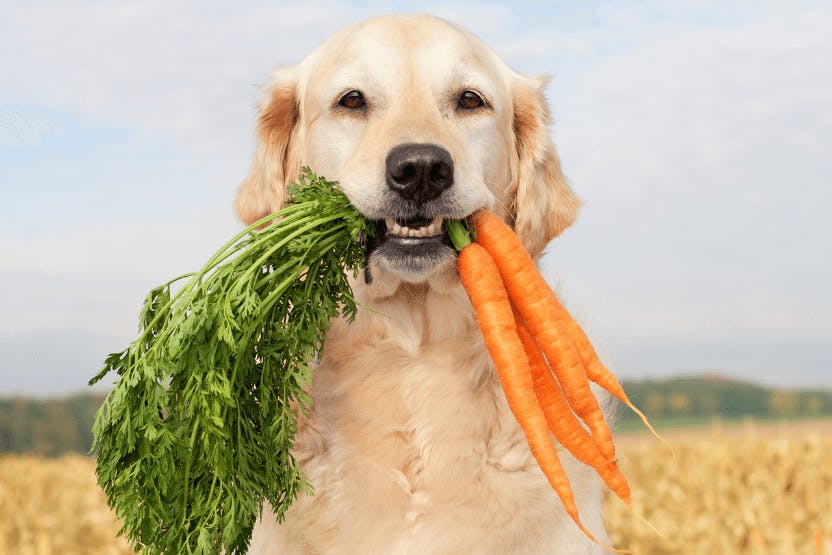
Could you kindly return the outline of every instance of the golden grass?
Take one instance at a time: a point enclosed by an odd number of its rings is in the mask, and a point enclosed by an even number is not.
[[[98,488],[95,480],[93,460],[79,455],[69,455],[54,460],[30,456],[0,456],[0,546],[0,554],[41,555],[53,554],[72,555],[132,553],[125,540],[116,537],[119,525],[106,504],[104,495]]]
[[[832,436],[796,432],[787,437],[758,437],[747,432],[741,435],[702,433],[679,440],[671,439],[677,454],[678,468],[665,447],[655,442],[622,437],[620,465],[632,484],[634,507],[666,534],[665,539],[658,536],[615,498],[608,498],[605,508],[608,530],[616,546],[625,547],[640,555],[667,554],[745,555],[832,554]],[[94,460],[79,456],[45,459],[29,456],[0,456],[0,554],[98,554],[131,553],[125,541],[115,537],[119,526],[94,481]]]
[[[782,434],[757,433],[752,429],[739,437],[737,433],[682,432],[683,441],[671,440],[677,459],[676,465],[666,447],[657,443],[625,443],[620,464],[633,489],[633,507],[667,536],[663,539],[644,524],[618,499],[609,496],[605,508],[607,526],[614,544],[632,549],[635,554],[753,554],[757,555],[832,554],[832,437],[804,430],[789,437],[775,437]]]

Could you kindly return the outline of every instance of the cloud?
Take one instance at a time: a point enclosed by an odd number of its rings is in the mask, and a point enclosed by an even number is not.
[[[59,123],[43,114],[29,111],[13,110],[0,110],[0,148],[36,148],[41,146],[44,138],[50,136],[61,135],[63,129]]]
[[[0,238],[0,277],[4,284],[4,294],[0,299],[0,313],[7,315],[0,320],[0,336],[49,330],[77,330],[97,334],[109,334],[128,339],[135,330],[140,303],[151,288],[173,277],[199,268],[210,255],[242,227],[234,218],[230,204],[216,198],[173,214],[151,214],[143,221],[135,219],[116,226],[109,221],[89,221],[65,230],[60,235],[50,234],[28,238]]]
[[[4,77],[0,92],[0,104],[19,104],[49,106],[82,115],[87,121],[132,127],[152,135],[169,137],[186,149],[218,154],[252,133],[256,87],[265,81],[273,67],[297,62],[322,40],[345,23],[362,18],[363,13],[347,2],[246,3],[232,6],[193,1],[175,2],[152,1],[137,3],[54,2],[48,5],[19,3],[5,8],[0,28],[0,66]]]
[[[688,374],[693,370],[727,374],[737,378],[776,387],[812,389],[821,386],[829,387],[828,369],[832,363],[832,355],[828,347],[828,339],[806,338],[785,338],[777,336],[735,337],[711,339],[704,349],[701,340],[681,338],[677,340],[656,342],[630,341],[622,339],[611,342],[607,345],[614,354],[611,360],[615,367],[628,367],[627,377],[637,379],[653,379]],[[672,365],[674,360],[687,362],[686,366]]]
[[[553,244],[547,267],[557,271],[601,322],[601,326],[627,336],[657,342],[695,336],[704,344],[718,338],[751,335],[828,338],[832,327],[832,298],[826,285],[832,277],[832,263],[820,253],[832,252],[832,238],[827,229],[832,197],[827,181],[832,165],[827,154],[832,148],[832,68],[825,61],[832,52],[832,10],[748,13],[738,21],[691,26],[687,20],[653,22],[630,7],[613,19],[628,39],[609,39],[629,45],[578,75],[572,87],[553,89],[553,101],[557,118],[556,135],[572,185],[587,202],[575,230]]]
[[[832,190],[825,181],[832,172],[832,65],[832,9],[826,6],[712,2],[455,4],[320,2],[217,4],[154,1],[139,3],[31,3],[5,7],[0,24],[0,105],[13,107],[0,122],[0,183],[4,196],[0,226],[0,277],[6,293],[0,299],[0,336],[18,338],[73,331],[57,343],[99,350],[102,335],[126,341],[134,331],[137,307],[148,288],[176,273],[196,267],[239,226],[230,210],[234,189],[244,175],[252,148],[257,88],[276,66],[296,63],[337,28],[371,15],[393,11],[432,11],[473,30],[515,69],[529,73],[552,71],[556,79],[549,91],[556,122],[554,133],[568,178],[585,203],[577,225],[552,244],[543,264],[574,311],[625,376],[666,368],[731,365],[748,370],[751,363],[770,376],[785,372],[789,355],[801,368],[826,364],[815,347],[832,339],[832,260],[832,234],[828,234]],[[780,356],[759,356],[776,337]],[[20,341],[20,350],[50,343],[48,339]]]
[[[87,381],[103,366],[103,360],[107,353],[120,350],[123,346],[119,339],[112,336],[62,330],[58,331],[44,331],[34,334],[17,334],[10,336],[0,336],[0,395],[5,396],[16,394],[35,394],[39,396],[47,396],[87,390]],[[112,375],[96,386],[93,391],[106,392],[116,376]]]

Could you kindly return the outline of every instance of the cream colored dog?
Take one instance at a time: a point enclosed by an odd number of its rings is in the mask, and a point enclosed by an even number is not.
[[[281,525],[267,507],[254,531],[250,553],[458,554],[467,553],[594,553],[598,550],[571,521],[531,455],[522,432],[510,412],[455,269],[455,254],[442,230],[442,217],[464,217],[485,206],[511,222],[533,256],[573,221],[579,202],[565,182],[548,132],[549,114],[543,94],[544,78],[526,78],[510,70],[477,38],[445,21],[425,16],[395,16],[370,20],[338,32],[297,66],[278,70],[266,91],[258,126],[259,145],[250,175],[241,186],[236,206],[243,221],[252,222],[283,205],[286,186],[304,165],[337,182],[360,212],[379,222],[380,236],[370,246],[369,268],[353,287],[358,299],[375,310],[361,310],[354,323],[334,322],[311,387],[314,408],[299,432],[294,453],[315,489],[315,496],[298,498]],[[561,450],[584,524],[604,541],[600,485],[593,472]]]

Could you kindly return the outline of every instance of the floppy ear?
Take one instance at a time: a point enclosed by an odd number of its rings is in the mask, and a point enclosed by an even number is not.
[[[523,242],[532,257],[537,257],[551,239],[558,235],[574,221],[581,202],[568,186],[561,170],[560,163],[548,129],[551,120],[548,105],[542,92],[548,79],[544,77],[522,78],[515,86],[513,94],[513,125],[516,154],[512,170],[512,188],[514,195],[512,206],[515,231]]]
[[[258,144],[254,156],[250,174],[242,183],[237,193],[236,208],[238,215],[245,223],[250,224],[282,207],[286,197],[286,186],[296,178],[300,170],[299,133],[298,119],[299,111],[297,88],[297,77],[293,68],[285,68],[275,72],[272,82],[264,91],[266,95],[260,107],[256,136]]]

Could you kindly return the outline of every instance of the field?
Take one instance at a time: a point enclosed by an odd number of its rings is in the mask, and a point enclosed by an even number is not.
[[[631,548],[635,554],[819,554],[832,555],[832,421],[755,424],[673,430],[666,432],[676,454],[676,463],[667,447],[642,434],[618,434],[618,442],[622,468],[631,481],[635,509],[666,535],[661,538],[616,499],[607,499],[606,517],[611,537],[617,546]],[[0,553],[31,554],[99,554],[131,553],[124,541],[116,538],[118,526],[95,483],[92,460],[78,455],[49,459],[27,456],[0,457]]]
[[[132,553],[125,541],[115,537],[119,527],[95,481],[94,460],[77,454],[54,459],[11,455],[0,458],[0,553],[26,555],[67,554],[101,554]]]
[[[612,538],[617,546],[626,546],[638,554],[775,554],[832,554],[832,420],[758,424],[750,423],[725,426],[671,430],[666,434],[675,452],[676,464],[666,447],[645,435],[619,435],[617,440],[622,456],[621,467],[632,484],[634,508],[667,536],[662,538],[644,524],[619,500],[610,497],[606,505],[606,520]]]

